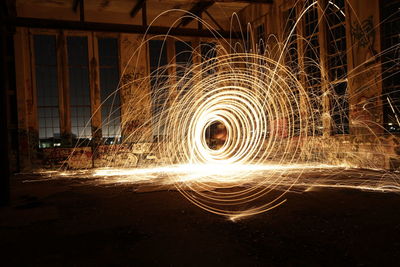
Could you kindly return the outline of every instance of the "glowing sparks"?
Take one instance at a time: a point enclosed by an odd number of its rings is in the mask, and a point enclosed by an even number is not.
[[[299,164],[283,165],[254,165],[232,164],[186,164],[182,165],[176,165],[152,168],[134,168],[128,169],[106,168],[95,169],[92,176],[99,177],[115,177],[130,176],[134,182],[142,175],[157,175],[161,174],[174,175],[179,178],[173,181],[189,181],[188,177],[193,177],[193,180],[197,181],[203,178],[206,182],[211,181],[223,183],[227,183],[250,180],[247,176],[249,172],[253,172],[272,171],[277,171],[281,172],[298,170],[296,171],[310,170],[331,169],[344,168],[340,166],[320,165],[303,165]],[[68,175],[64,172],[59,174],[62,175]]]
[[[400,121],[394,108],[391,102],[389,97],[387,97],[387,100],[393,113],[394,114],[398,125],[400,126]]]
[[[326,107],[327,97],[335,98],[334,89],[328,86],[323,92],[311,92],[304,82],[308,78],[317,84],[329,84],[324,78],[306,77],[304,69],[295,74],[285,63],[285,51],[271,56],[272,48],[263,55],[246,52],[240,41],[216,39],[216,56],[211,59],[202,58],[199,47],[193,49],[194,57],[201,59],[189,66],[179,75],[168,70],[177,68],[173,61],[149,75],[123,85],[119,90],[131,85],[146,89],[150,83],[153,87],[147,94],[127,104],[121,119],[121,129],[127,129],[140,114],[149,119],[134,130],[124,132],[121,145],[116,142],[108,148],[107,168],[94,170],[91,176],[110,181],[128,183],[148,182],[161,185],[174,185],[189,201],[208,211],[229,217],[233,221],[270,210],[285,202],[284,195],[294,187],[314,188],[321,187],[355,188],[365,190],[389,190],[399,192],[397,173],[392,175],[393,183],[362,183],[349,180],[344,182],[325,178],[305,179],[302,175],[304,171],[341,171],[348,161],[343,160],[334,164],[325,157],[324,149],[341,150],[334,144],[328,144],[322,133],[326,134],[332,123],[333,109],[323,112],[317,107]],[[155,136],[158,140],[148,150],[145,159],[157,159],[157,167],[132,168],[138,160],[135,154],[135,144],[148,143]],[[226,132],[221,146],[216,149],[209,147],[207,131],[215,123],[222,124]],[[145,37],[130,59],[137,58],[136,67],[148,41],[154,38],[182,40],[172,36]],[[154,107],[152,117],[135,103],[143,101],[149,103],[150,98]],[[347,116],[340,108],[334,115],[341,118]],[[119,160],[120,155],[131,154],[131,158]],[[287,38],[281,50],[286,50],[290,42]],[[212,31],[211,26],[195,16],[207,28]],[[301,11],[302,16],[317,2]],[[357,161],[357,155],[348,158]]]

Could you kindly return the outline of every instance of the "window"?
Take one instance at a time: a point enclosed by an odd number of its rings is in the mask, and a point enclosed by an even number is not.
[[[381,27],[381,42],[383,54],[382,61],[382,68],[383,88],[382,92],[383,114],[383,121],[385,129],[389,132],[396,133],[400,133],[400,2],[393,0],[387,0],[385,1],[381,1],[381,16],[382,20]]]
[[[60,132],[59,109],[58,75],[57,70],[56,41],[56,35],[34,35],[35,72],[37,96],[37,106],[39,126],[39,145],[41,148],[52,147],[60,144]]]
[[[265,29],[264,22],[256,27],[256,35],[258,47],[257,51],[258,49],[258,54],[263,55],[265,52]]]
[[[203,79],[207,77],[207,76],[214,75],[217,71],[217,66],[216,68],[217,61],[216,59],[217,55],[216,44],[211,42],[207,43],[208,42],[202,42],[200,45],[201,58],[202,62],[202,77]],[[208,92],[210,90],[207,86],[207,89],[205,89],[205,92]]]
[[[68,36],[67,39],[68,65],[69,85],[71,120],[71,130],[73,139],[77,140],[78,139],[83,140],[92,138],[91,127],[91,109],[89,77],[88,54],[88,41],[86,36]]]
[[[201,54],[202,62],[207,62],[201,66],[203,66],[203,74],[203,78],[209,75],[213,75],[217,71],[215,67],[217,54],[216,48],[216,44],[212,43],[202,42],[200,45]]]
[[[347,64],[346,41],[345,9],[345,0],[329,0],[326,12],[328,25],[327,26],[327,31],[328,67],[328,76],[333,92],[333,98],[331,101],[332,120],[333,124],[331,128],[332,134],[349,134],[349,110],[347,90]]]
[[[286,55],[286,64],[293,73],[298,73],[298,55],[297,36],[296,29],[294,29],[294,28],[296,24],[296,9],[297,8],[293,7],[284,12],[284,16],[286,23],[284,30],[285,37],[284,42],[287,42]]]
[[[305,30],[304,37],[306,41],[304,55],[304,70],[307,76],[306,80],[312,113],[311,115],[314,122],[313,134],[320,135],[322,134],[323,127],[322,120],[322,114],[323,110],[322,103],[321,78],[320,62],[319,58],[320,52],[320,46],[318,38],[319,32],[318,9],[316,1],[308,0],[306,3],[306,8],[310,7],[304,15],[304,26]]]
[[[111,144],[120,141],[121,134],[120,105],[120,96],[119,91],[117,91],[119,79],[118,52],[118,38],[98,38],[99,72],[100,70],[100,93],[102,105],[101,107],[102,125],[102,135],[106,144]]]
[[[62,38],[63,35],[51,34],[34,34],[32,39],[37,97],[38,101],[37,105],[39,128],[39,144],[40,148],[59,146],[70,143],[69,135],[78,145],[88,145],[92,137],[92,111],[97,107],[92,107],[91,103],[105,102],[101,107],[101,114],[103,119],[102,130],[105,143],[115,142],[115,138],[121,138],[120,119],[120,100],[117,88],[119,79],[118,50],[118,38],[98,38],[98,53],[93,49],[92,42],[94,34],[80,35],[66,34],[65,42],[58,42],[58,38]],[[97,88],[91,88],[90,80],[99,77],[99,92],[94,92]],[[91,55],[99,55],[92,59],[98,59],[99,65],[98,69],[89,64]],[[71,112],[60,112],[61,107],[65,110]],[[90,99],[97,95],[101,99]],[[65,98],[59,99],[59,96],[65,96]],[[66,59],[62,58],[65,53]],[[64,69],[69,71],[58,71]],[[63,120],[66,123],[60,124]]]
[[[166,67],[168,62],[166,42],[162,40],[150,40],[149,43],[150,69],[150,80],[152,91],[152,107],[153,119],[158,127],[154,127],[153,135],[156,137],[163,136],[162,118],[160,118],[162,110],[165,106],[168,94],[168,87],[166,87],[166,83],[168,78],[168,73]]]
[[[286,22],[284,29],[284,43],[287,42],[285,58],[285,62],[287,67],[292,74],[294,74],[297,79],[299,79],[299,68],[298,51],[296,26],[296,9],[297,8],[293,7],[284,12],[283,16]],[[292,99],[293,106],[299,105],[300,101],[299,91],[296,84],[293,84],[292,79],[289,79],[289,84],[292,90],[293,96],[293,101]],[[294,131],[294,135],[299,135],[300,131],[300,119],[298,113],[299,112],[295,112]]]
[[[182,88],[191,78],[194,75],[188,71],[192,65],[192,54],[193,50],[190,42],[176,41],[175,44],[175,50],[176,58],[175,56],[176,66],[176,73],[178,84],[178,89]],[[188,88],[186,85],[185,89],[187,90]]]

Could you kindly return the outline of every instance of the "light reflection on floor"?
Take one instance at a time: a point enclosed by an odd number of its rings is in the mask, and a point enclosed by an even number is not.
[[[281,187],[286,189],[291,186],[290,191],[301,192],[315,190],[319,188],[344,188],[371,191],[400,193],[400,174],[392,172],[349,168],[341,166],[319,165],[302,165],[237,165],[233,166],[205,165],[179,165],[151,168],[102,168],[89,170],[51,171],[41,171],[36,173],[40,176],[33,179],[26,180],[23,182],[38,182],[46,180],[74,179],[79,183],[95,185],[116,185],[121,184],[134,185],[134,191],[170,190],[174,189],[177,183],[181,184],[205,183],[215,188],[246,187],[261,183],[267,186],[274,186],[277,190]]]

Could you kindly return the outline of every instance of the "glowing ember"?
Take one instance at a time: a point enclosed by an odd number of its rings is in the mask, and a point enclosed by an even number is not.
[[[347,150],[343,161],[333,164],[325,156],[325,150],[339,150],[335,143],[326,142],[326,127],[334,127],[332,116],[343,118],[347,116],[342,109],[321,110],[317,107],[326,107],[326,98],[338,97],[333,87],[327,85],[323,92],[310,92],[302,80],[312,80],[320,85],[329,83],[323,74],[316,82],[314,77],[306,77],[308,73],[300,69],[296,74],[287,65],[284,51],[272,56],[272,49],[263,54],[247,52],[243,44],[247,41],[216,39],[216,57],[192,64],[180,75],[168,72],[175,64],[164,66],[146,77],[131,82],[140,88],[147,88],[148,84],[152,84],[153,90],[140,99],[135,99],[134,103],[154,99],[153,104],[160,103],[150,119],[134,131],[125,133],[121,145],[116,140],[109,150],[108,168],[94,170],[92,176],[126,183],[149,182],[156,184],[173,184],[191,202],[208,211],[229,217],[233,220],[267,211],[283,203],[285,193],[296,186],[304,186],[310,189],[321,186],[340,187],[350,187],[373,190],[399,190],[397,173],[388,175],[393,182],[387,187],[382,183],[361,185],[350,180],[343,184],[327,179],[303,180],[302,173],[306,170],[322,170],[329,173],[349,165],[347,160],[357,161],[357,155]],[[153,136],[158,136],[158,142],[153,143],[148,156],[158,159],[157,167],[133,168],[131,160],[117,160],[122,153],[134,150],[134,143],[148,143]],[[146,118],[146,112],[132,103],[121,118],[123,130],[128,127],[141,113]],[[223,131],[217,132],[213,137],[223,141],[215,148],[211,147],[207,131],[215,124],[223,124]],[[149,38],[145,35],[142,43],[132,55],[138,61],[149,40],[156,38],[178,38],[171,36],[157,36]],[[196,17],[204,26],[212,31],[210,25]],[[290,38],[283,43],[283,51],[288,47]],[[196,48],[195,57],[201,58],[200,49]],[[367,166],[374,169],[375,163],[372,159]],[[311,67],[320,68],[316,62],[310,62]],[[313,6],[309,6],[302,12],[302,16]],[[255,43],[253,51],[258,51]]]

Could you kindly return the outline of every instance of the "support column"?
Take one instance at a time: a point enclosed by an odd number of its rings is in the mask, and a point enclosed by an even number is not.
[[[67,52],[66,37],[61,29],[57,37],[57,59],[59,59],[58,68],[57,68],[59,92],[59,105],[61,142],[63,147],[68,147],[72,146],[71,122],[70,101],[70,95],[68,75],[68,57]]]
[[[177,82],[176,69],[175,64],[176,66],[175,53],[175,41],[177,41],[173,38],[167,38],[166,42],[167,50],[167,56],[168,66],[169,66],[167,70],[168,74],[169,77],[173,77],[173,79],[170,78],[168,82],[172,83],[176,84]],[[168,105],[171,106],[171,102],[179,92],[178,93],[175,89],[174,91],[171,91],[167,92],[168,98]],[[173,85],[171,84],[169,88],[173,88]]]
[[[0,137],[1,135],[0,150],[3,155],[3,159],[1,163],[2,174],[0,178],[0,206],[8,204],[9,200],[10,188],[9,180],[10,176],[10,160],[9,156],[10,152],[9,150],[8,129],[8,98],[7,94],[9,85],[10,71],[7,67],[7,59],[8,55],[7,38],[9,34],[5,26],[1,26],[1,37],[0,41],[1,57],[0,78],[1,82],[1,93],[0,97],[2,102],[0,109],[0,116],[4,122],[0,124]]]
[[[3,155],[3,159],[0,164],[1,164],[2,175],[0,177],[0,207],[9,204],[10,192],[10,183],[11,163],[18,162],[18,157],[13,158],[13,162],[11,162],[11,158],[18,146],[17,135],[12,129],[16,131],[16,126],[12,127],[16,120],[16,98],[15,75],[14,39],[13,38],[15,31],[15,27],[8,27],[3,24],[0,29],[0,51],[1,57],[0,64],[0,97],[1,101],[0,110],[0,117],[3,121],[0,125],[0,150]],[[5,3],[2,3],[0,13],[0,19],[2,20],[15,14],[11,5],[7,0]],[[12,134],[16,136],[11,138]],[[12,150],[15,146],[15,151]]]
[[[20,169],[23,170],[28,170],[32,168],[32,158],[35,153],[35,149],[32,145],[30,136],[32,135],[30,128],[31,123],[30,118],[31,113],[28,107],[28,103],[33,103],[32,92],[32,87],[30,59],[30,55],[29,36],[27,28],[20,27],[16,29],[16,33],[14,37],[14,44],[16,72],[16,85],[18,116],[18,141],[19,145],[18,149]]]
[[[120,59],[121,81],[120,98],[121,96],[121,122],[122,134],[124,142],[129,143],[152,142],[152,130],[151,126],[152,112],[151,108],[152,104],[150,83],[148,76],[150,71],[148,49],[148,43],[142,44],[143,35],[120,34]]]
[[[327,57],[328,52],[327,45],[327,30],[326,19],[324,15],[324,11],[326,10],[326,1],[320,1],[318,7],[318,17],[319,21],[318,25],[319,29],[319,35],[318,35],[320,47],[320,52],[319,56],[321,69],[321,82],[322,102],[322,106],[323,110],[322,114],[323,134],[324,137],[327,137],[331,135],[331,126],[332,126],[330,110],[330,99],[331,97],[329,93],[329,79]]]
[[[98,146],[102,144],[102,130],[101,105],[100,82],[99,72],[98,51],[98,45],[96,36],[93,34],[88,38],[89,50],[89,54],[90,64],[89,68],[90,74],[90,84],[91,112],[92,116],[91,120],[92,134],[92,140],[91,144],[92,150],[92,167],[96,167],[94,163],[98,155]],[[94,51],[93,53],[90,51]]]
[[[299,74],[299,81],[305,90],[307,90],[307,77],[305,71],[305,64],[304,60],[305,50],[305,41],[301,38],[297,38],[298,56],[298,63],[300,67],[301,72]],[[296,7],[296,18],[300,20],[297,25],[297,33],[300,36],[304,36],[305,31],[304,26],[304,17],[300,17],[304,10],[304,4],[302,1],[298,1]],[[307,97],[307,92],[303,92],[305,93],[300,94],[300,114],[301,118],[306,118],[310,116],[309,111]],[[309,129],[304,127],[300,129],[300,135],[307,136]]]
[[[346,28],[347,50],[349,99],[350,113],[350,132],[355,135],[362,136],[368,136],[380,135],[384,133],[382,126],[383,120],[382,97],[381,99],[382,89],[381,60],[379,52],[381,52],[380,35],[380,0],[370,0],[367,6],[361,1],[350,0],[346,3]]]

